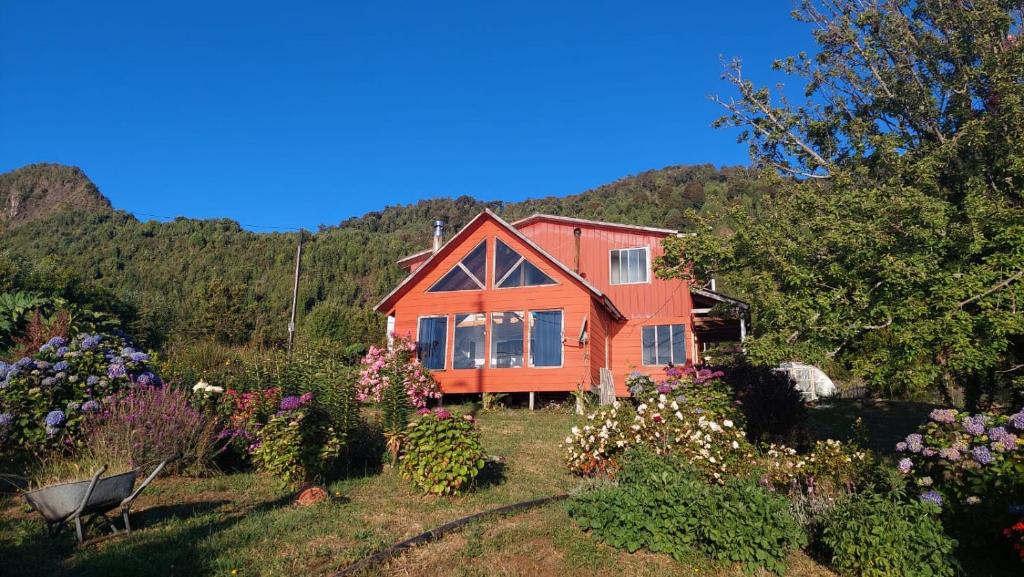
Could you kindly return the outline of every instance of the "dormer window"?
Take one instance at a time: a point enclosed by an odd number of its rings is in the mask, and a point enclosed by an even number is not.
[[[614,285],[625,284],[636,284],[649,282],[649,251],[648,247],[636,247],[638,248],[616,249],[610,251],[610,284]]]

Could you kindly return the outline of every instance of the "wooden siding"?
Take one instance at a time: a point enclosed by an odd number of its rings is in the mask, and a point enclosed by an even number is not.
[[[629,319],[689,316],[692,306],[688,283],[680,280],[663,280],[655,278],[653,272],[653,259],[665,254],[660,241],[667,235],[646,231],[538,220],[523,226],[521,232],[568,267],[573,269],[575,261],[575,240],[572,229],[579,227],[581,231],[579,273],[592,284],[609,296],[617,308]],[[610,280],[610,250],[629,248],[649,247],[649,283],[611,285]]]
[[[444,252],[419,279],[407,288],[388,313],[395,315],[395,333],[416,337],[418,319],[423,316],[449,315],[445,355],[445,369],[433,371],[445,393],[557,391],[572,391],[582,382],[588,387],[593,376],[589,351],[577,341],[583,321],[597,304],[589,291],[509,232],[490,219],[482,219],[454,246],[446,246]],[[512,311],[548,310],[561,309],[563,313],[563,367],[541,368],[508,368],[452,369],[454,325],[453,315],[459,313],[484,313]],[[551,286],[493,289],[494,238],[500,239],[559,283]],[[472,249],[487,238],[488,242],[487,290],[427,293],[427,289],[449,271]],[[524,366],[529,364],[529,329],[527,316],[524,326]],[[484,337],[489,365],[490,333],[489,329]]]

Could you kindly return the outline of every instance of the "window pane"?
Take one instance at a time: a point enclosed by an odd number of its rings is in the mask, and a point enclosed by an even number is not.
[[[680,365],[685,364],[686,360],[685,347],[685,334],[684,325],[680,324],[671,325],[672,345],[672,363]]]
[[[526,260],[522,260],[503,281],[496,285],[500,288],[510,288],[528,286],[539,286],[556,284],[554,280],[534,265]]]
[[[665,365],[671,361],[671,352],[670,329],[670,325],[657,325],[657,356],[658,364]]]
[[[474,369],[483,368],[485,363],[485,338],[486,322],[484,313],[455,315],[455,322],[453,346],[453,360],[452,365],[453,369]]]
[[[486,241],[482,242],[461,261],[466,268],[482,284],[486,286]]]
[[[453,291],[476,290],[480,289],[479,285],[460,267],[456,266],[440,280],[427,291],[430,292],[448,292]]]
[[[539,286],[555,284],[555,281],[534,265],[527,261],[522,262],[523,272],[523,286]]]
[[[429,369],[445,369],[444,361],[446,346],[447,324],[447,317],[425,317],[420,319],[419,324],[417,345],[420,362]]]
[[[531,365],[537,367],[556,367],[562,365],[562,311],[532,311],[531,315],[530,338],[530,351]]]
[[[610,282],[612,284],[620,284],[620,251],[616,250],[611,250]]]
[[[628,251],[628,282],[632,283],[639,282],[640,276],[639,254],[637,250],[633,249]]]
[[[520,255],[513,250],[504,243],[500,239],[496,239],[495,250],[495,282],[499,281],[520,259]]]
[[[655,354],[656,332],[656,328],[652,326],[642,327],[642,363],[645,365],[658,365]]]
[[[523,366],[523,312],[497,312],[491,314],[491,352],[490,367],[495,368],[515,368]]]
[[[647,282],[648,278],[647,253],[646,249],[641,248],[636,250],[638,256],[639,272],[636,282]]]

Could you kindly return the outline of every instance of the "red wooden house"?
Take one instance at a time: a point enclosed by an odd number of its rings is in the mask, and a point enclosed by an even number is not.
[[[420,361],[432,370],[445,393],[573,391],[581,387],[596,390],[604,374],[606,387],[610,376],[617,396],[626,396],[625,378],[633,370],[660,375],[667,364],[685,365],[699,362],[699,352],[706,342],[741,339],[745,329],[742,314],[747,305],[710,290],[692,289],[686,281],[657,279],[651,265],[663,252],[661,241],[678,231],[538,214],[510,224],[488,209],[443,243],[443,223],[435,223],[434,247],[398,261],[410,274],[375,307],[388,317],[388,332],[412,335],[418,344]],[[712,306],[725,304],[741,313],[735,318],[710,317]]]

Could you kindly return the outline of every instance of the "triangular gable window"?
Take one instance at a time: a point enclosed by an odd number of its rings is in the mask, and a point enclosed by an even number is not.
[[[496,239],[495,256],[495,287],[500,288],[507,288],[552,285],[558,283],[499,239]]]
[[[485,289],[486,273],[486,240],[475,248],[444,276],[430,288],[427,292],[445,292],[475,290]]]

